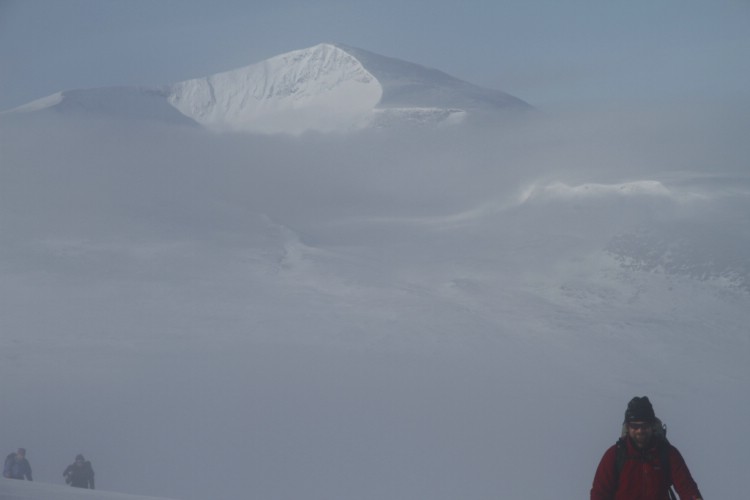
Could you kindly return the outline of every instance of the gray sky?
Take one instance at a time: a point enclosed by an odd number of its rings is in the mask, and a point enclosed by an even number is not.
[[[171,0],[0,0],[0,109],[8,109],[61,90],[120,85],[160,85],[240,67],[288,51],[326,42],[339,42],[443,70],[472,83],[505,90],[538,106],[622,104],[669,99],[743,99],[750,85],[750,3],[746,0],[639,0],[624,2],[593,0],[456,1],[452,0],[305,1],[299,0],[223,0],[214,2]]]

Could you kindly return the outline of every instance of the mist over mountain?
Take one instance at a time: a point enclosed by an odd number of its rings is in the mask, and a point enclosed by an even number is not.
[[[750,241],[747,115],[743,110],[658,107],[561,114],[512,112],[501,121],[464,119],[461,126],[384,127],[380,117],[446,115],[439,124],[479,110],[526,109],[511,97],[474,87],[439,72],[341,46],[320,45],[238,70],[157,90],[122,89],[64,92],[32,106],[49,112],[15,113],[0,120],[0,398],[5,406],[0,444],[27,449],[39,485],[0,487],[11,498],[66,499],[61,471],[79,451],[92,461],[100,490],[187,500],[248,498],[373,499],[579,498],[586,495],[602,452],[618,437],[625,405],[632,396],[648,394],[706,497],[744,497],[749,436],[741,431],[748,419],[750,280],[747,251]],[[704,426],[719,419],[722,432]],[[323,112],[341,105],[340,116]],[[371,125],[351,129],[360,118]]]
[[[320,44],[310,48],[289,52],[249,66],[205,77],[180,82],[160,88],[137,88],[129,87],[63,91],[18,108],[15,112],[31,112],[51,109],[60,113],[145,119],[154,121],[196,123],[211,130],[298,134],[306,131],[343,132],[368,127],[384,127],[399,124],[421,124],[460,123],[472,116],[498,119],[509,112],[530,109],[528,104],[503,92],[480,88],[436,70],[342,45]]]

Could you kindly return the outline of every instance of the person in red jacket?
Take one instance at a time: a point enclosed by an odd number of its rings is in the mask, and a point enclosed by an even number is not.
[[[680,452],[666,440],[663,426],[657,418],[648,397],[635,397],[629,402],[624,419],[622,435],[619,441],[605,452],[597,469],[590,494],[590,500],[670,500],[672,484],[682,500],[702,500],[702,496]]]

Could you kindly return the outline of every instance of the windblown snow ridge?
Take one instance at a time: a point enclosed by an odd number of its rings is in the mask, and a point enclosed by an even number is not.
[[[543,185],[534,184],[522,192],[519,198],[521,203],[532,201],[542,201],[581,199],[592,199],[617,196],[622,197],[647,196],[652,197],[673,198],[673,193],[660,182],[652,180],[642,180],[615,184],[587,183],[573,186],[560,182]]]

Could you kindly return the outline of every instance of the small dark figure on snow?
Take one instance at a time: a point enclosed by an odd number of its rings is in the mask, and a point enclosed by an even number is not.
[[[590,500],[666,500],[675,498],[672,487],[676,490],[682,500],[701,500],[702,496],[680,452],[666,440],[666,428],[656,416],[649,400],[646,396],[633,398],[629,403],[625,415],[621,437],[616,444],[610,447],[603,456],[597,469],[590,494]]]
[[[94,472],[90,461],[86,461],[83,455],[81,453],[75,457],[75,462],[67,467],[63,473],[66,483],[73,487],[81,488],[94,489]]]
[[[25,478],[32,482],[32,472],[30,464],[26,457],[26,450],[23,448],[19,448],[16,452],[9,454],[6,458],[4,463],[3,474],[4,478],[19,479],[23,480]]]

